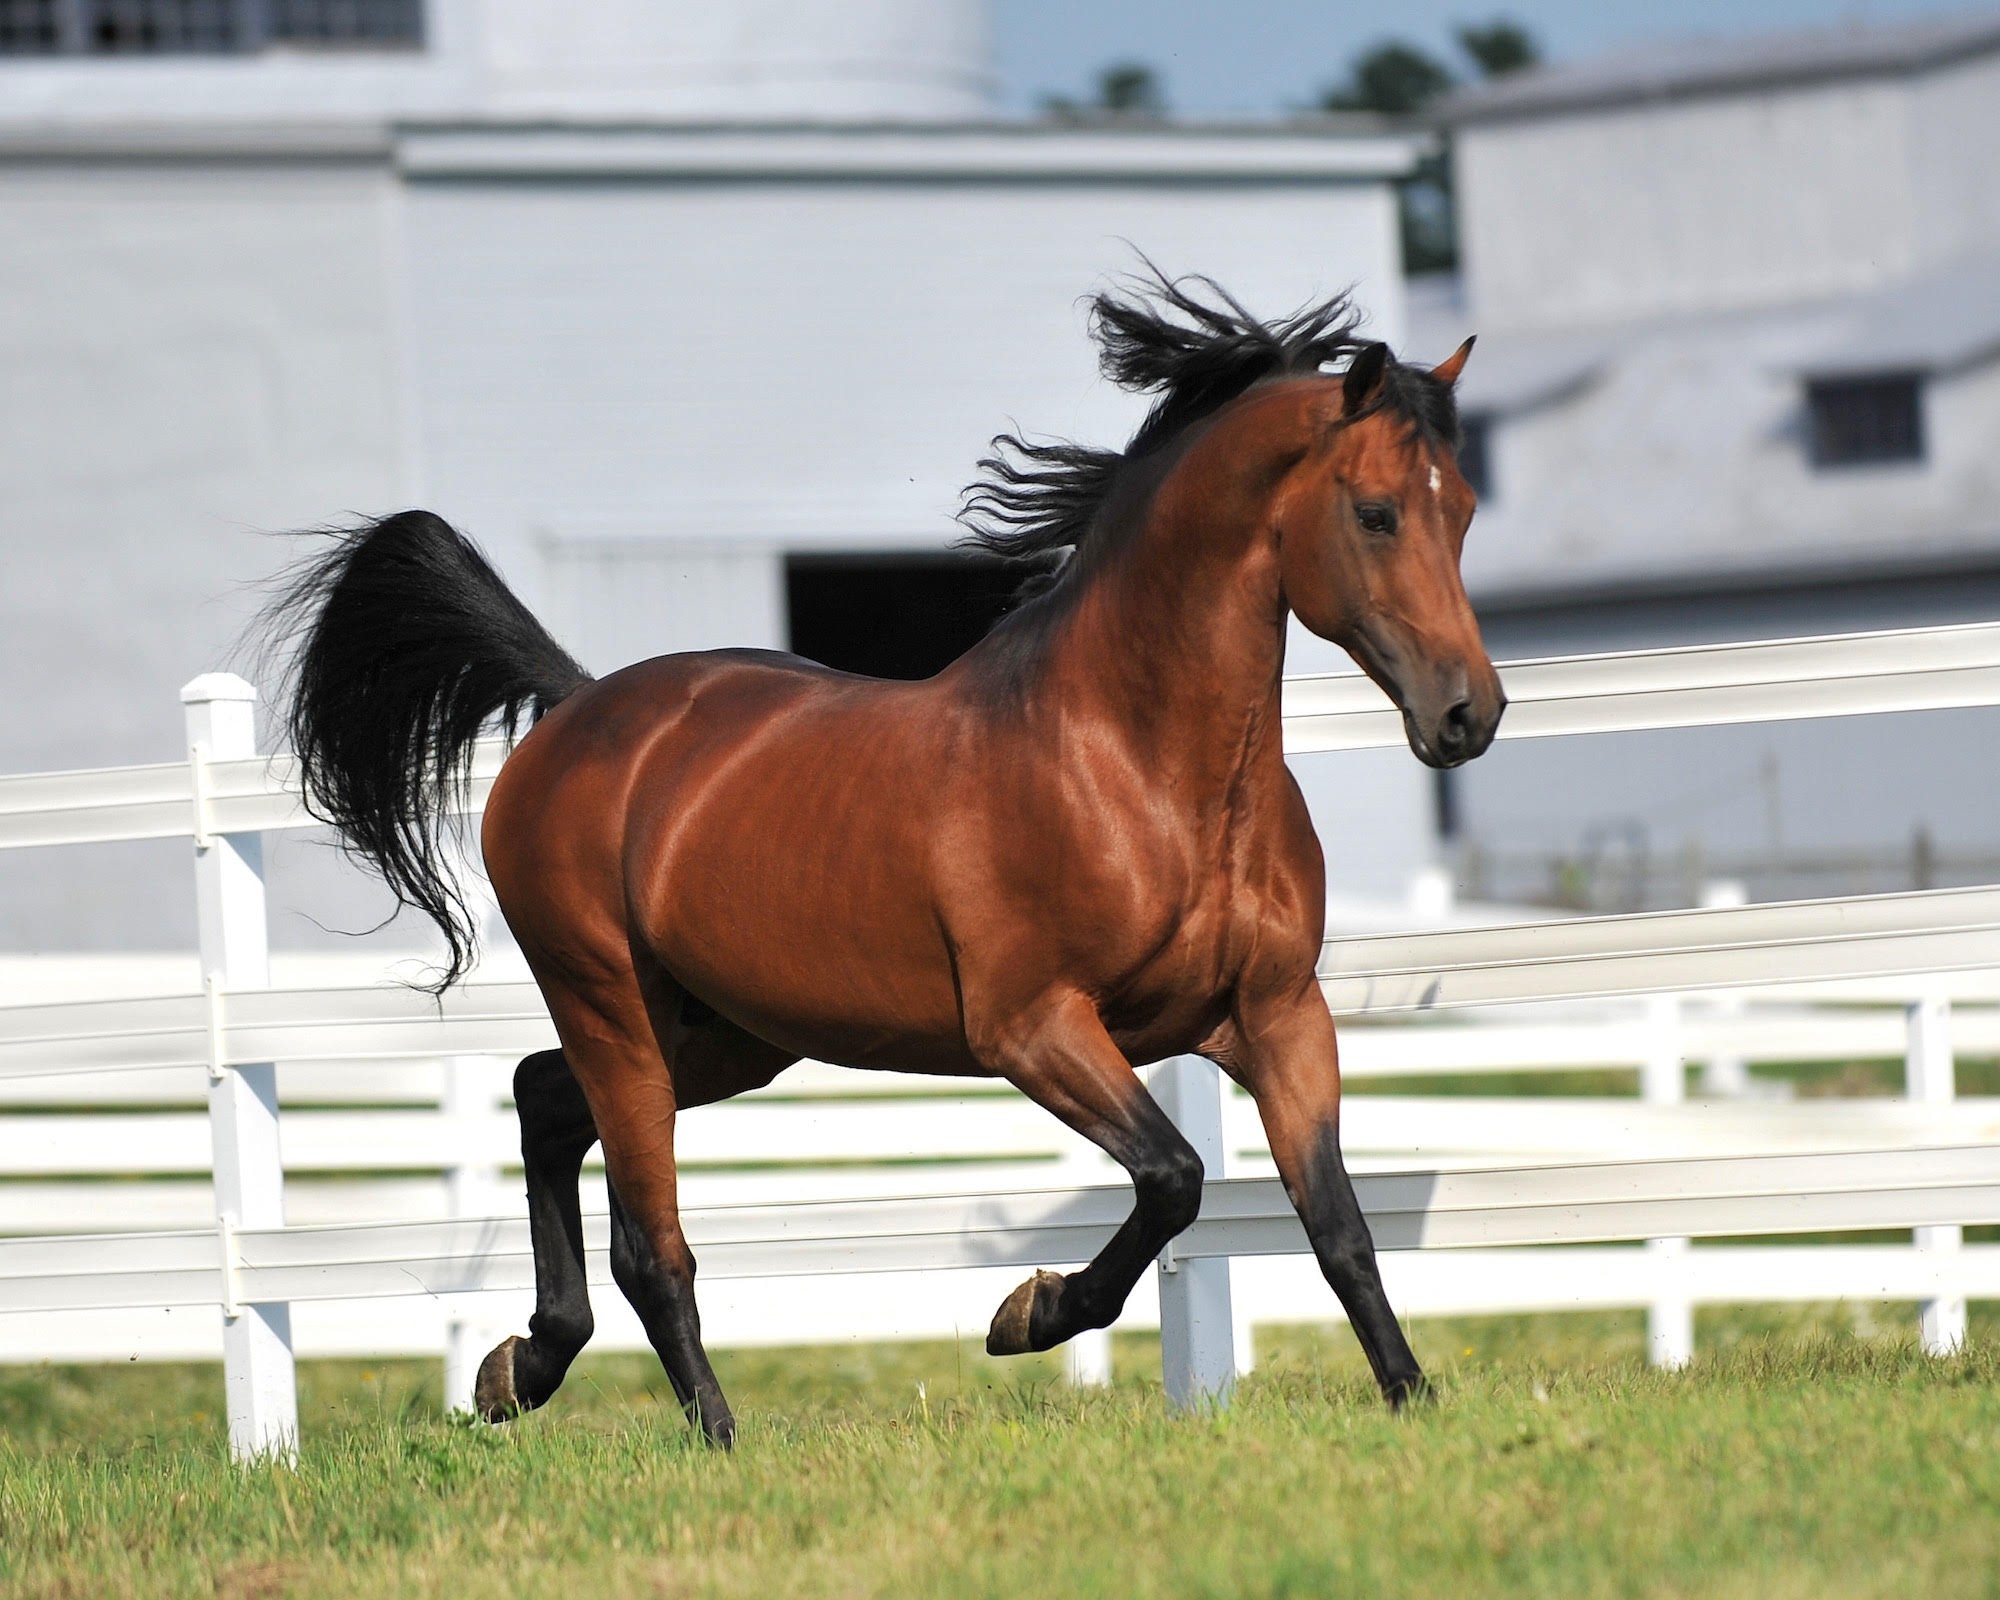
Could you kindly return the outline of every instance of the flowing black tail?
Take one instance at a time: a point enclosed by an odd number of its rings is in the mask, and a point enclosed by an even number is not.
[[[376,869],[400,902],[427,914],[444,933],[450,957],[434,989],[439,993],[466,972],[477,950],[477,929],[455,876],[446,836],[467,792],[472,745],[491,724],[512,736],[525,714],[535,718],[591,679],[518,600],[473,543],[432,513],[412,509],[334,536],[333,546],[287,570],[260,621],[271,647],[295,646],[285,680],[284,717],[310,813],[338,829],[348,850]]]

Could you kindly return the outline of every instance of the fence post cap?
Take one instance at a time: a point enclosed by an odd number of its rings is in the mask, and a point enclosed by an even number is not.
[[[214,672],[198,676],[185,685],[179,693],[183,704],[193,704],[226,701],[240,702],[257,700],[257,692],[253,685],[238,675],[226,672]]]

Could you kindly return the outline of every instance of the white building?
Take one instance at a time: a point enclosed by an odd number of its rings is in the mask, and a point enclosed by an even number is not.
[[[1463,390],[1486,486],[1467,571],[1495,654],[1536,654],[2000,617],[2000,13],[1961,20],[1664,47],[1507,78],[1453,103],[1464,270],[1461,282],[1420,284],[1411,307],[1417,348],[1481,335]],[[1463,835],[1485,854],[1533,858],[1493,887],[1538,889],[1556,858],[1651,856],[1656,902],[1717,864],[1786,860],[1827,870],[1753,874],[1761,893],[1902,884],[1928,873],[1988,881],[2000,859],[2000,716],[1968,713],[1502,746],[1459,783]]]
[[[1010,427],[1122,440],[1138,408],[1097,381],[1078,300],[1144,251],[1169,269],[1212,273],[1252,305],[1279,311],[1352,283],[1385,338],[1405,334],[1389,179],[1409,165],[1412,142],[1359,125],[1051,127],[993,117],[979,0],[605,0],[564,8],[511,0],[247,0],[203,10],[161,0],[0,0],[0,659],[14,688],[0,711],[0,771],[168,759],[178,753],[177,685],[221,660],[255,604],[243,587],[286,553],[266,533],[425,503],[474,532],[553,627],[593,667],[719,643],[785,646],[811,625],[821,646],[859,649],[980,604],[978,572],[943,564],[956,497],[991,434]],[[192,939],[182,851],[139,847],[0,858],[0,940],[15,948],[168,946]],[[1322,783],[1322,826],[1346,884],[1390,891],[1430,847],[1427,788],[1407,755],[1348,758],[1342,784]],[[324,849],[290,849],[274,867],[280,941],[320,938],[313,921],[365,925],[381,902],[329,873]],[[1301,648],[1294,665],[1336,664],[1330,651]]]

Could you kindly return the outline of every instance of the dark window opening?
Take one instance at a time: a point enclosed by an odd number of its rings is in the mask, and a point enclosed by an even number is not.
[[[934,675],[976,643],[1009,606],[1023,576],[1020,569],[992,559],[944,555],[878,556],[789,556],[785,570],[792,652],[838,669],[877,677],[915,679]]]
[[[0,0],[0,56],[65,55],[147,56],[254,52],[272,43],[340,48],[415,47],[422,44],[423,0]]]
[[[416,46],[422,43],[422,12],[420,0],[268,0],[268,38],[286,43],[333,46]]]
[[[49,54],[58,51],[62,42],[57,0],[0,0],[0,54],[13,55]]]
[[[1809,381],[1806,388],[1811,461],[1818,467],[1921,461],[1924,453],[1919,377],[1907,374]]]
[[[1482,415],[1461,416],[1461,438],[1457,456],[1457,464],[1461,475],[1477,497],[1483,501],[1493,497],[1491,453],[1492,422],[1490,417]]]

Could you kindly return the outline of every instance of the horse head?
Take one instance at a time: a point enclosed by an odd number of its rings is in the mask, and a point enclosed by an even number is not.
[[[1318,445],[1293,474],[1277,513],[1281,574],[1287,605],[1313,632],[1342,646],[1399,707],[1413,753],[1432,767],[1451,769],[1481,754],[1491,744],[1506,701],[1463,587],[1459,562],[1476,499],[1456,465],[1457,420],[1452,391],[1474,342],[1469,339],[1446,361],[1430,371],[1397,363],[1381,342],[1359,346],[1342,376],[1326,381],[1327,406]]]

